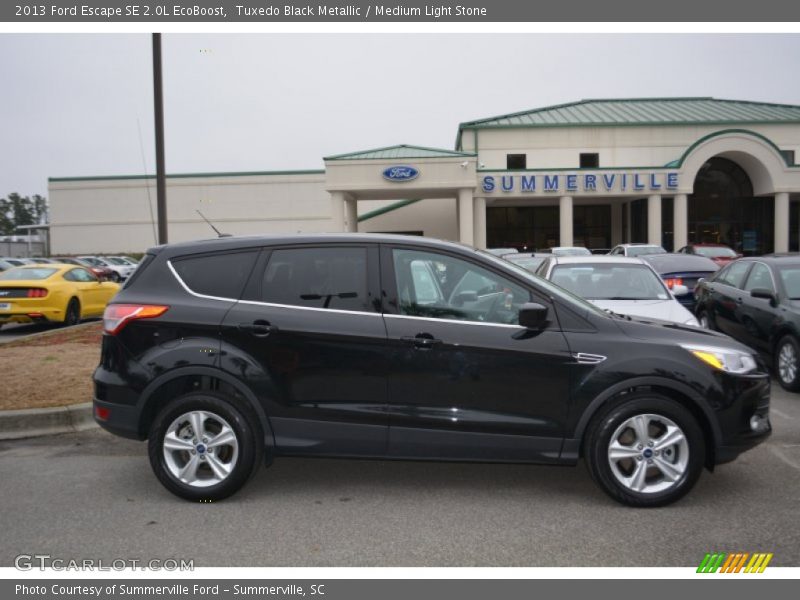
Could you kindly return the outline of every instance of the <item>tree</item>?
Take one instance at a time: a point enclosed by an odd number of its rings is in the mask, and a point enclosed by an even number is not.
[[[32,197],[23,197],[16,193],[11,193],[5,198],[0,198],[0,235],[10,235],[22,233],[16,230],[17,226],[42,224],[48,221],[48,204],[46,198],[37,194]]]

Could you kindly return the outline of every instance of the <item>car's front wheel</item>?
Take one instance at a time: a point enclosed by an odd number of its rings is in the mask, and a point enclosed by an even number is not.
[[[648,392],[634,394],[605,410],[590,426],[584,448],[585,459],[592,478],[610,496],[621,503],[637,507],[653,507],[667,505],[679,499],[693,487],[699,477],[705,461],[705,446],[702,431],[695,417],[678,402],[658,394]]]
[[[774,369],[779,382],[782,387],[790,391],[796,391],[800,390],[800,347],[794,336],[790,335],[786,335],[781,338],[776,346],[774,361]]]
[[[244,485],[260,463],[263,453],[263,441],[256,422],[223,395],[210,392],[193,392],[180,397],[168,404],[156,417],[151,428],[148,447],[150,463],[160,482],[172,493],[187,500],[200,501],[220,500],[233,494]]]

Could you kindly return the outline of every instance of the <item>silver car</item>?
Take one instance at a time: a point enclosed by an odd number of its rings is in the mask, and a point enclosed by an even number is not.
[[[537,274],[604,309],[620,314],[672,322],[688,325],[700,326],[694,316],[676,300],[675,296],[689,292],[682,286],[674,286],[671,291],[651,266],[640,259],[603,256],[584,257],[550,257],[537,269]]]

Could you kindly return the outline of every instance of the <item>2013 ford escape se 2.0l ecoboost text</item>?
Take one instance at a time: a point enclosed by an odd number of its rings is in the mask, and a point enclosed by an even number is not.
[[[149,457],[157,478],[173,493],[190,500],[222,499],[238,490],[260,465],[278,456],[320,456],[540,463],[574,465],[583,457],[595,482],[614,499],[633,506],[659,506],[676,500],[692,489],[702,470],[731,460],[769,436],[769,378],[763,363],[750,349],[721,334],[679,324],[638,320],[604,311],[506,261],[457,244],[414,237],[360,234],[227,238],[152,248],[105,312],[101,362],[95,373],[95,419],[107,430],[127,437],[149,440]]]

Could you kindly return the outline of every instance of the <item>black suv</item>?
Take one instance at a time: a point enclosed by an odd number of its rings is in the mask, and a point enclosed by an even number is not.
[[[277,456],[323,456],[575,464],[583,456],[594,479],[613,499],[635,506],[658,506],[677,500],[694,485],[702,470],[731,460],[769,436],[769,375],[754,351],[722,335],[703,329],[622,317],[602,310],[506,261],[458,244],[413,237],[363,234],[230,238],[154,247],[105,312],[101,363],[95,373],[95,418],[107,430],[127,437],[149,440],[149,457],[157,478],[173,493],[190,500],[222,499],[238,490],[261,464]]]

